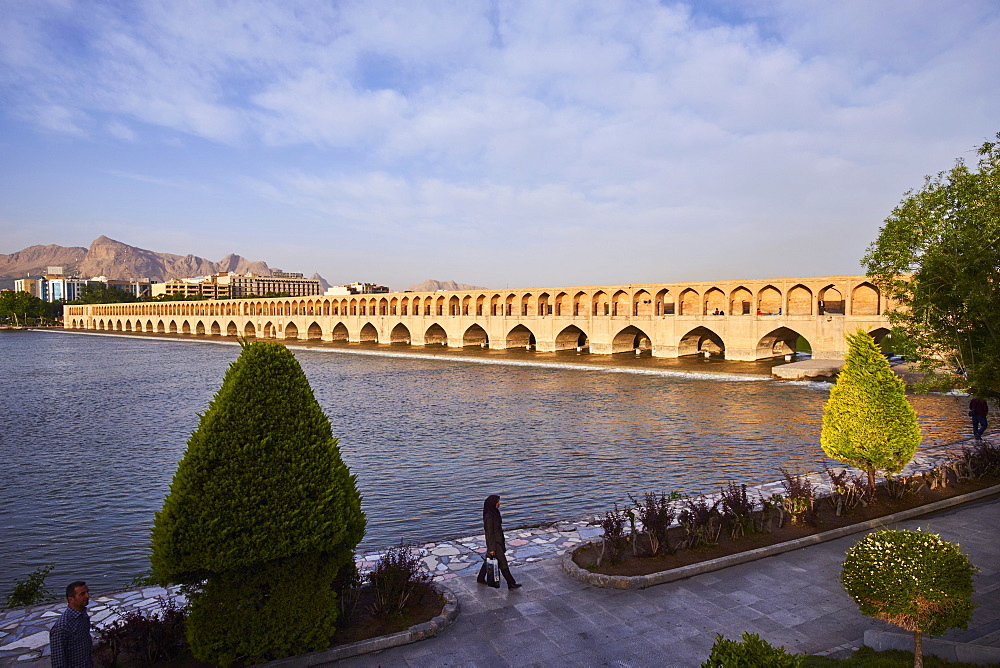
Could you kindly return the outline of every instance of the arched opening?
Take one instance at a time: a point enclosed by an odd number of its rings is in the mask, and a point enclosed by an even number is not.
[[[680,301],[679,300],[680,310],[679,315],[683,315],[688,316],[701,314],[699,306],[699,294],[691,288],[685,290],[679,295]]]
[[[294,323],[290,322],[285,325],[284,330],[284,339],[298,339],[298,331],[297,327]]]
[[[122,324],[123,323],[119,320],[114,323],[114,327],[113,327],[115,331],[122,331],[123,327]]]
[[[639,317],[649,317],[653,315],[654,310],[653,299],[649,292],[645,290],[640,290],[632,297],[632,315]]]
[[[150,332],[150,333],[154,331],[154,326],[151,320],[147,320],[145,328],[145,332]]]
[[[697,327],[686,334],[680,341],[678,345],[678,356],[699,355],[707,357],[714,356],[724,356],[725,345],[721,337],[711,330],[705,327]]]
[[[808,316],[812,315],[813,299],[812,291],[802,285],[796,285],[791,288],[787,295],[787,315],[803,315]]]
[[[582,352],[585,349],[589,350],[589,340],[585,332],[579,328],[571,325],[565,328],[556,336],[555,345],[555,350],[577,350]]]
[[[363,343],[378,343],[378,333],[376,328],[370,323],[366,323],[362,328],[359,335],[359,341]]]
[[[623,289],[615,292],[612,298],[612,316],[630,316],[632,311],[631,304],[631,300],[628,294]]]
[[[453,295],[448,301],[449,316],[456,316],[461,314],[461,310],[460,301],[457,296]]]
[[[248,322],[244,328],[244,338],[256,338],[256,330],[254,324]]]
[[[399,323],[390,331],[390,344],[405,344],[407,345],[411,343],[411,334],[408,328],[404,324]]]
[[[725,315],[728,305],[725,295],[722,290],[713,287],[706,292],[704,298],[705,309],[703,314],[710,315]]]
[[[479,324],[474,324],[467,329],[463,336],[463,346],[467,347],[472,346],[476,346],[486,348],[489,342],[487,332]]]
[[[198,321],[195,330],[195,334],[200,336],[204,336],[206,330],[203,321]]]
[[[342,323],[337,323],[331,334],[332,341],[336,341],[347,342],[349,339],[349,333],[347,327]]]
[[[441,326],[437,324],[433,324],[426,330],[425,337],[425,345],[440,345],[447,346],[448,340],[447,334]]]
[[[130,320],[126,320],[125,323],[125,330],[123,331],[131,332],[132,330],[132,325]]]
[[[835,287],[831,285],[822,289],[818,295],[819,299],[819,315],[844,315],[845,311],[845,303],[841,292]]]
[[[174,334],[176,334],[178,330],[177,326],[175,321],[171,321],[169,327],[169,333]]]
[[[779,357],[785,357],[791,361],[797,353],[802,354],[812,353],[808,342],[797,332],[784,326],[765,335],[758,343],[756,349],[756,359],[765,359]]]
[[[276,337],[276,332],[275,327],[272,322],[268,321],[264,326],[262,332],[262,338],[271,339]]]
[[[317,340],[322,339],[322,327],[316,322],[312,322],[309,326],[307,330],[307,340]]]
[[[894,344],[891,330],[884,328],[877,328],[867,333],[872,337],[883,353],[887,356],[892,356],[894,353]]]
[[[757,310],[759,315],[780,315],[782,307],[781,294],[775,287],[769,285],[765,287],[758,293]]]
[[[157,326],[157,333],[166,333],[166,327],[163,321],[159,320]]]
[[[668,289],[663,289],[657,293],[656,298],[655,312],[657,316],[675,315],[675,305],[673,296]]]
[[[182,328],[181,330],[182,334],[186,335],[190,335],[192,330],[190,325],[188,321],[186,319],[182,324]]]
[[[227,326],[227,333],[226,335],[230,337],[234,337],[238,336],[239,331],[237,326],[234,321],[230,321]]]
[[[730,302],[729,311],[730,315],[746,315],[751,314],[752,302],[753,301],[752,294],[747,288],[741,286],[732,291],[730,298]]]
[[[874,286],[869,283],[862,283],[854,288],[852,292],[851,307],[852,315],[878,315],[880,312],[880,296],[878,291]]]
[[[585,292],[577,292],[573,298],[573,306],[572,315],[576,317],[588,317],[590,314],[589,305],[589,301]]]
[[[554,315],[559,316],[567,316],[571,315],[570,299],[568,294],[564,292],[561,292],[556,295],[554,302]]]
[[[211,336],[221,336],[221,327],[217,321],[214,321],[211,326]]]
[[[606,316],[610,314],[610,305],[608,299],[608,295],[602,291],[597,291],[592,298],[592,305],[591,314],[594,316]]]
[[[619,332],[612,341],[612,353],[640,353],[651,352],[652,348],[651,340],[647,334],[638,328],[630,325]]]
[[[506,346],[508,349],[513,348],[523,348],[530,350],[534,348],[536,341],[534,334],[528,328],[523,325],[517,325],[509,332],[506,338]]]

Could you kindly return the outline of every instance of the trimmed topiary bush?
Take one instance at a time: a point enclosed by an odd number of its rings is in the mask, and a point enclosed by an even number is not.
[[[875,470],[897,473],[910,461],[922,438],[914,410],[906,399],[904,382],[894,374],[887,360],[881,353],[871,336],[861,330],[847,336],[849,348],[843,368],[839,375],[824,409],[821,442],[824,452],[832,458],[867,471],[870,491],[875,491]]]
[[[775,648],[755,634],[744,632],[741,641],[735,641],[724,638],[721,634],[717,635],[708,660],[701,664],[701,668],[743,668],[761,666],[766,666],[770,668],[795,668],[803,664],[803,656],[786,652],[783,646]]]
[[[341,569],[353,566],[353,550],[364,535],[365,520],[354,478],[342,460],[328,421],[314,397],[306,377],[291,352],[279,343],[257,342],[246,344],[239,358],[233,363],[191,438],[152,531],[152,570],[156,582],[190,584],[191,611],[186,628],[193,655],[204,661],[224,665],[277,658],[326,648],[338,622],[338,606],[334,586]]]
[[[933,533],[903,530],[883,530],[868,535],[848,551],[842,569],[841,580],[850,596],[855,600],[863,614],[886,621],[914,633],[914,666],[922,666],[921,649],[921,634],[940,635],[951,627],[966,628],[974,607],[972,579],[976,569],[956,544],[945,541]]]

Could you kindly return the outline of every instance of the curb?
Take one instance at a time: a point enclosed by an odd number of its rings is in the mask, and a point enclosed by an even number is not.
[[[1000,648],[969,643],[964,643],[929,637],[925,636],[922,640],[922,652],[924,656],[933,655],[949,661],[982,665],[993,665],[1000,664]],[[914,642],[912,633],[898,633],[883,631],[866,630],[864,634],[864,644],[878,651],[893,649],[903,650],[912,652]]]
[[[330,649],[272,661],[260,665],[270,667],[325,666],[341,660],[387,649],[423,640],[437,635],[451,624],[456,618],[460,610],[460,606],[457,595],[451,590],[438,583],[431,583],[433,588],[445,599],[445,604],[441,613],[430,621],[412,626],[405,631],[338,646]]]
[[[904,511],[844,527],[781,543],[660,572],[637,576],[608,575],[591,572],[577,565],[573,560],[574,550],[565,552],[562,559],[563,570],[571,577],[597,587],[633,590],[670,582],[717,570],[794,550],[811,545],[837,539],[852,534],[883,527],[888,524],[902,521],[952,507],[1000,493],[1000,484],[990,487]],[[584,543],[576,549],[592,543]]]

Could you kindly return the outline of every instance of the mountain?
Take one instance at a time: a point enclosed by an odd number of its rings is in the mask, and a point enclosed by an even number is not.
[[[264,261],[250,261],[238,255],[229,254],[217,263],[192,255],[184,256],[166,253],[159,253],[135,247],[101,236],[92,243],[89,249],[78,247],[63,247],[55,245],[33,246],[8,255],[0,254],[0,279],[20,278],[29,275],[37,276],[45,274],[48,266],[62,266],[67,275],[77,274],[83,277],[104,276],[113,279],[132,280],[146,277],[159,282],[173,279],[213,274],[219,272],[255,273],[270,276],[271,270]]]
[[[464,284],[453,281],[440,281],[429,279],[419,284],[410,286],[409,290],[415,292],[431,292],[441,290],[453,291],[487,289],[484,287]]]

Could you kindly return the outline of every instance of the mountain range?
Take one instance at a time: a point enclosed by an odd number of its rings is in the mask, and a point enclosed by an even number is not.
[[[106,276],[111,279],[130,280],[145,278],[160,282],[181,278],[208,275],[220,272],[253,273],[268,276],[272,273],[266,262],[249,260],[232,253],[216,263],[191,254],[185,256],[152,251],[128,245],[102,235],[91,243],[89,248],[52,245],[35,245],[10,254],[0,254],[0,278],[9,281],[16,278],[45,275],[49,266],[62,266],[66,275],[78,275],[82,277]],[[319,279],[324,290],[330,285],[320,276],[315,274],[311,277]]]
[[[440,290],[454,291],[465,290],[471,290],[486,289],[482,286],[477,286],[459,283],[452,281],[440,281],[429,279],[421,283],[410,286],[409,290],[413,292],[432,292]]]

